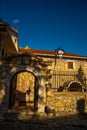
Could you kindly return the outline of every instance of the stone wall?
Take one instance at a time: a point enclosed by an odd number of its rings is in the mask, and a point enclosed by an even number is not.
[[[70,113],[74,114],[78,113],[82,113],[87,112],[87,93],[81,92],[56,92],[48,91],[47,94],[47,98],[46,111],[48,114],[51,113],[57,113],[55,114],[63,113],[65,114]]]

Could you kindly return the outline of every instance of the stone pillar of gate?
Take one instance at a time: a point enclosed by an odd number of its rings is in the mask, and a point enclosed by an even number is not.
[[[44,83],[44,80],[42,79],[39,87],[38,96],[38,112],[43,112],[41,113],[45,112],[46,98],[46,91]]]

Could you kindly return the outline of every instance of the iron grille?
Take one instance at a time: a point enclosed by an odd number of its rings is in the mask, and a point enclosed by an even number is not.
[[[78,71],[73,71],[75,72],[71,71],[54,71],[52,77],[53,77],[53,81],[52,88],[54,91],[69,91],[67,90],[74,91],[81,91],[85,90],[86,92],[86,79],[84,74],[84,79],[80,74],[79,76]],[[75,80],[76,84],[73,85],[75,86],[71,87],[71,89],[68,88],[69,81],[70,82],[72,82],[73,80],[73,84]],[[82,84],[82,89],[79,89],[80,84],[81,86]],[[79,86],[78,85],[79,83]]]

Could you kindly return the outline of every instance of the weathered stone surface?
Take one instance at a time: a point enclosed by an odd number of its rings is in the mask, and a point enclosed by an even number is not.
[[[55,92],[55,94],[53,91],[52,96],[53,94],[53,98],[49,96],[47,99],[48,105],[50,104],[54,105],[55,111],[60,113],[61,112],[67,113],[65,112],[70,113],[76,113],[80,111],[80,108],[82,112],[83,110],[83,112],[87,110],[87,102],[85,102],[87,99],[86,97],[87,95],[86,93],[77,93],[79,92],[75,93],[77,92],[73,93],[75,92],[71,93],[72,92],[68,93],[70,92],[64,93]]]

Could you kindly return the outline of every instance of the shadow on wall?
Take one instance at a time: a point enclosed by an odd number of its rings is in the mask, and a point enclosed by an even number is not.
[[[77,101],[77,108],[78,114],[84,114],[85,112],[85,100],[83,98]]]
[[[87,113],[85,112],[86,106],[85,100],[83,98],[77,101],[77,109],[79,118],[83,120],[87,120]]]
[[[60,86],[57,90],[59,92],[61,92],[65,90],[64,86]]]

